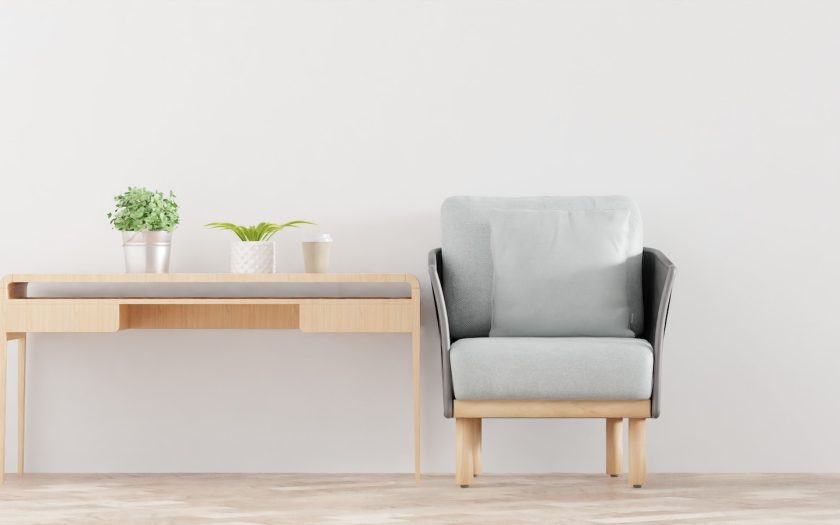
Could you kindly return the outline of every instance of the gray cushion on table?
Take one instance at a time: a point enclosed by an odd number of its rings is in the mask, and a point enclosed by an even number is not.
[[[653,369],[653,354],[650,344],[643,339],[625,338],[531,338],[514,337],[510,338],[469,338],[456,341],[449,350],[455,399],[468,400],[643,400],[651,397]]]
[[[622,196],[600,197],[477,197],[459,196],[446,199],[441,209],[442,235],[443,286],[451,335],[453,339],[468,337],[484,337],[489,334],[491,321],[492,260],[491,256],[489,214],[492,209],[571,210],[602,209],[630,209],[628,268],[631,275],[639,275],[639,283],[630,282],[629,297],[632,330],[637,335],[641,334],[644,325],[641,280],[642,224],[637,205],[630,199]]]
[[[564,337],[574,336],[631,337],[635,335],[629,326],[630,316],[628,300],[629,275],[627,266],[629,209],[615,210],[492,210],[490,214],[493,276],[490,337],[523,336]]]

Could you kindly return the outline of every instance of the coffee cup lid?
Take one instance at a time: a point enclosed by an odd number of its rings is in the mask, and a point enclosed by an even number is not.
[[[326,233],[321,233],[317,234],[307,234],[304,238],[304,242],[332,242],[333,240],[330,234]]]

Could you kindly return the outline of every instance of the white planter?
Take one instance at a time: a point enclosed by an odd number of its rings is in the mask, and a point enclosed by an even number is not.
[[[234,241],[231,246],[231,273],[274,273],[275,245],[273,241]]]
[[[169,269],[172,233],[167,231],[123,231],[122,235],[126,269],[127,273],[167,273]]]

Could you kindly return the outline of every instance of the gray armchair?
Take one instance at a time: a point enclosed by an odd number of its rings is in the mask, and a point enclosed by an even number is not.
[[[630,484],[640,488],[645,482],[645,420],[660,416],[660,380],[664,334],[676,266],[660,251],[646,247],[627,264],[640,266],[641,282],[638,314],[630,318],[635,337],[489,337],[492,279],[489,213],[494,209],[539,210],[590,210],[631,209],[630,231],[641,247],[641,220],[635,203],[623,197],[563,197],[507,198],[457,197],[447,199],[442,206],[443,247],[429,253],[429,269],[440,335],[444,416],[456,419],[456,483],[466,488],[481,471],[481,419],[551,417],[602,418],[606,420],[606,473],[614,477],[623,473],[623,418],[629,419]]]

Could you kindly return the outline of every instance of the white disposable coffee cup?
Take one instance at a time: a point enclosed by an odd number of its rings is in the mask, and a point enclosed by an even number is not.
[[[304,260],[305,273],[327,273],[329,268],[330,253],[332,242],[332,237],[328,234],[316,234],[305,237],[302,243]]]

